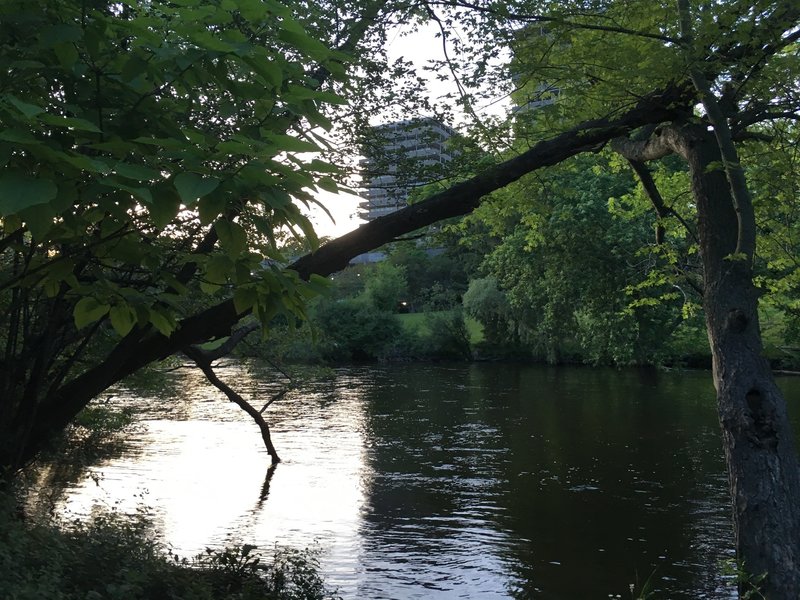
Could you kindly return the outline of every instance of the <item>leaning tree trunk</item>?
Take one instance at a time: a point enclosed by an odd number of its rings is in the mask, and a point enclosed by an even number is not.
[[[715,165],[720,165],[720,155],[714,136],[703,128],[685,129],[690,138],[683,149],[691,169],[693,190],[698,212],[698,228],[705,280],[704,307],[713,361],[713,372],[733,505],[734,528],[737,556],[750,579],[740,582],[740,592],[757,590],[771,600],[800,598],[800,474],[793,435],[788,419],[785,399],[775,383],[769,364],[763,356],[758,314],[758,293],[753,283],[751,260],[734,255],[740,228],[725,173]],[[754,229],[755,221],[747,217],[741,226]]]

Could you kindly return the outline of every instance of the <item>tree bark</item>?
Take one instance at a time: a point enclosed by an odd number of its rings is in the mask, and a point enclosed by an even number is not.
[[[729,180],[721,166],[720,148],[714,134],[701,124],[665,127],[658,136],[645,142],[615,141],[614,148],[631,160],[650,160],[674,151],[687,160],[692,178],[692,192],[697,205],[700,252],[704,269],[704,309],[713,362],[713,375],[731,492],[737,557],[749,579],[739,583],[742,594],[756,590],[770,600],[795,600],[800,597],[800,469],[784,397],[777,387],[770,367],[763,355],[758,313],[758,293],[753,283],[752,260],[737,253],[742,227],[755,231],[754,216],[736,210]]]
[[[777,387],[770,367],[763,355],[758,313],[758,293],[753,283],[751,261],[745,257],[735,256],[742,226],[755,229],[755,222],[743,222],[732,201],[730,185],[722,170],[708,170],[709,165],[720,161],[719,148],[712,134],[697,127],[687,148],[694,196],[698,204],[700,246],[705,274],[704,308],[713,361],[713,372],[733,505],[736,550],[744,570],[756,579],[741,583],[743,593],[753,584],[770,600],[800,598],[800,473],[794,439],[783,395]],[[761,574],[767,574],[762,582],[757,581]]]

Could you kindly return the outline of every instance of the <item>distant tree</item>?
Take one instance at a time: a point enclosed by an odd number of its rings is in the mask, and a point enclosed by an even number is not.
[[[407,301],[408,285],[405,268],[396,266],[386,261],[376,264],[366,275],[366,281],[364,291],[364,295],[370,304],[380,311],[397,312],[401,301]]]

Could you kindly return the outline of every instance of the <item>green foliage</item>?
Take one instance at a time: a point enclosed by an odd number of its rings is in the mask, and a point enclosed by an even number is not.
[[[320,576],[317,555],[314,551],[298,551],[276,547],[271,561],[263,561],[255,546],[245,545],[207,552],[190,561],[172,556],[152,536],[151,524],[144,514],[125,516],[113,512],[97,513],[90,520],[65,523],[58,527],[53,523],[19,519],[13,497],[4,494],[0,500],[0,573],[4,597],[22,600],[129,600],[161,598],[212,600],[216,599],[261,600],[319,600],[333,598]]]
[[[347,299],[333,302],[321,302],[314,308],[312,322],[320,332],[320,345],[323,358],[335,362],[354,360],[364,360],[387,359],[399,353],[403,343],[401,327],[395,316],[390,312],[380,310],[370,303],[360,299]]]
[[[767,577],[767,573],[763,573],[755,575],[748,570],[743,562],[732,559],[722,564],[722,574],[730,578],[730,583],[738,588],[739,596],[742,600],[764,600],[766,597],[763,592],[762,588]]]
[[[428,334],[425,340],[424,354],[440,359],[467,360],[472,359],[471,334],[465,321],[463,312],[459,310],[445,312],[431,313],[426,318]]]
[[[636,195],[629,175],[614,168],[613,157],[602,155],[573,159],[532,180],[524,180],[500,194],[495,201],[479,210],[473,217],[500,238],[485,256],[482,271],[489,277],[474,279],[464,297],[465,310],[483,323],[487,341],[495,346],[550,362],[580,362],[623,364],[661,361],[670,353],[664,345],[673,331],[682,325],[681,307],[695,297],[676,292],[675,263],[663,257],[663,248],[654,244],[654,217],[642,207],[643,199]],[[680,247],[687,234],[678,230],[679,221],[669,223],[670,236],[678,242],[669,247]],[[477,228],[477,236],[484,237],[487,233]],[[473,235],[467,225],[464,236]]]
[[[239,306],[265,317],[276,310],[300,311],[299,285],[276,270],[256,270],[263,253],[280,257],[272,232],[278,226],[297,227],[313,239],[313,230],[289,198],[313,201],[307,190],[319,180],[314,167],[279,157],[288,153],[318,150],[314,141],[285,133],[287,128],[339,98],[314,86],[319,85],[304,73],[308,60],[325,64],[343,59],[308,34],[286,6],[267,0],[252,2],[245,7],[227,2],[198,4],[142,3],[88,6],[64,0],[46,8],[13,1],[2,4],[2,39],[26,39],[33,43],[6,45],[0,57],[2,72],[0,110],[5,135],[0,139],[0,208],[3,236],[16,254],[30,257],[21,264],[3,263],[2,288],[42,289],[72,306],[76,328],[82,329],[110,314],[112,327],[121,335],[147,324],[169,334],[181,312],[176,300],[187,288],[173,276],[188,264],[197,264],[208,294],[229,286],[246,286],[253,292]],[[221,254],[192,255],[189,240],[213,223]]]
[[[101,364],[123,336],[138,340],[156,333],[172,335],[181,320],[229,297],[239,313],[251,312],[266,325],[278,313],[303,318],[307,300],[323,288],[318,281],[305,282],[276,265],[285,260],[280,248],[280,235],[294,235],[316,248],[317,236],[296,203],[314,204],[314,191],[332,188],[336,168],[322,160],[304,161],[296,154],[321,150],[317,131],[327,126],[321,112],[344,101],[331,90],[348,56],[329,48],[301,22],[315,13],[273,0],[186,2],[77,2],[73,0],[10,0],[0,3],[0,329],[0,410],[6,417],[0,427],[0,462],[17,455],[11,446],[23,446],[28,425],[6,432],[4,426],[30,413],[46,421],[50,412],[35,407],[92,365]]]
[[[782,313],[782,327],[779,335],[786,341],[787,351],[800,347],[800,257],[800,214],[797,207],[797,199],[800,186],[797,176],[799,166],[797,152],[798,132],[796,127],[779,124],[773,124],[763,128],[763,132],[773,138],[770,143],[757,142],[747,146],[743,157],[748,163],[748,177],[750,181],[761,234],[758,247],[756,283],[764,293],[763,302],[769,311]]]
[[[514,333],[514,328],[511,319],[511,308],[505,294],[499,289],[497,279],[491,276],[472,280],[463,298],[463,308],[467,314],[481,323],[486,341],[490,344],[508,344]]]
[[[463,248],[450,244],[444,236],[432,235],[425,246],[413,242],[395,243],[389,249],[387,262],[405,270],[407,284],[407,304],[415,310],[438,311],[452,310],[460,305],[461,297],[468,287],[467,260]]]
[[[408,291],[408,283],[405,269],[384,261],[377,264],[371,271],[365,285],[364,296],[376,310],[393,312],[397,311],[402,301],[406,298]]]

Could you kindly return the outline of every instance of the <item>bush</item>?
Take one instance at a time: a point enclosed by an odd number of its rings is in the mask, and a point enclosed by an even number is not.
[[[320,332],[319,349],[325,359],[337,362],[352,360],[379,360],[391,358],[405,352],[401,349],[407,344],[400,323],[392,313],[379,310],[366,301],[356,299],[320,303],[316,306],[312,320]]]
[[[461,311],[442,312],[425,314],[424,327],[416,332],[417,342],[417,354],[421,358],[460,360],[472,360],[472,349],[470,341],[470,334]]]
[[[317,553],[276,548],[271,562],[264,562],[251,545],[237,546],[220,551],[212,550],[188,562],[171,555],[153,538],[151,524],[144,515],[125,516],[110,512],[99,513],[87,521],[62,524],[21,518],[12,494],[1,494],[0,499],[0,586],[2,597],[20,600],[190,600],[321,600],[334,597],[326,588],[318,570]]]

